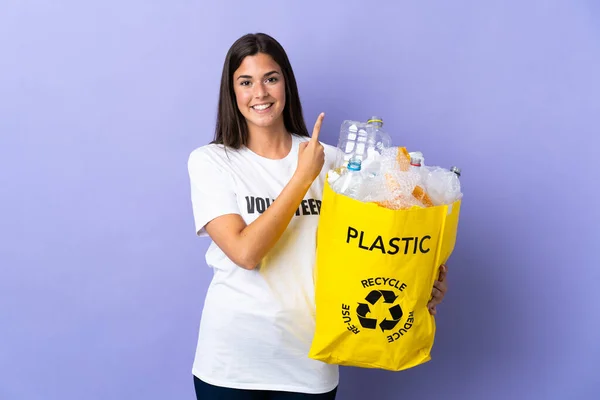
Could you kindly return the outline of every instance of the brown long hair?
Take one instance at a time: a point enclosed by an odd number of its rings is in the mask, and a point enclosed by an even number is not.
[[[257,33],[244,35],[233,43],[226,56],[222,73],[215,136],[212,143],[222,144],[230,148],[237,149],[248,144],[248,129],[246,121],[237,106],[233,85],[233,74],[238,69],[245,57],[263,53],[271,56],[280,67],[284,78],[286,100],[283,112],[284,124],[287,131],[302,136],[309,136],[304,120],[295,77],[291,65],[284,49],[275,39],[265,33]]]

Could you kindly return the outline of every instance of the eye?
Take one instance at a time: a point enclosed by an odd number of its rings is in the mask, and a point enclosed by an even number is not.
[[[245,80],[247,81],[243,81],[239,84],[242,86],[248,86],[250,83],[250,81],[249,81]]]
[[[267,80],[268,83],[274,83],[278,81],[278,78],[274,77],[269,77]]]

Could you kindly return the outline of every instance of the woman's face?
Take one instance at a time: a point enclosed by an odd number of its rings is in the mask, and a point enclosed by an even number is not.
[[[283,124],[283,112],[285,105],[285,81],[279,65],[268,54],[259,53],[255,55],[245,57],[238,69],[233,73],[233,85],[238,108],[247,121],[249,127],[271,127],[277,124]]]

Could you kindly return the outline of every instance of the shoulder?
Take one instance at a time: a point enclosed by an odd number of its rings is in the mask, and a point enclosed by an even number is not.
[[[202,166],[216,168],[221,167],[227,164],[229,158],[239,150],[226,148],[222,145],[218,144],[208,144],[203,146],[196,148],[190,152],[188,159],[188,167],[191,168]]]
[[[225,148],[223,145],[213,144],[208,144],[196,148],[191,151],[189,157],[190,160],[202,159],[214,157],[218,157],[221,153],[225,153]]]
[[[192,184],[198,187],[204,187],[209,188],[213,191],[220,187],[231,187],[232,184],[231,161],[228,157],[232,157],[231,153],[237,150],[226,148],[222,145],[210,144],[196,148],[190,152],[187,163],[187,170]]]

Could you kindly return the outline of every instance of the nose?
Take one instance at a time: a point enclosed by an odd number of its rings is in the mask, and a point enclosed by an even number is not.
[[[254,97],[258,99],[266,97],[268,94],[265,84],[261,82],[261,83],[256,84],[254,87]]]

